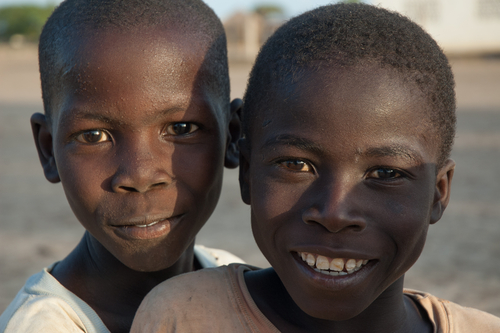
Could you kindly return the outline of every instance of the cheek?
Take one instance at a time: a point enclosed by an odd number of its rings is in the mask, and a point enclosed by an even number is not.
[[[418,253],[417,257],[420,253],[424,244],[428,228],[429,227],[430,211],[422,209],[418,209],[418,205],[412,205],[405,207],[404,212],[399,215],[400,217],[399,222],[395,228],[395,240],[400,242],[399,247],[406,252],[410,252],[404,254]],[[426,207],[425,203],[421,202],[422,207]]]
[[[270,262],[274,262],[272,256],[281,252],[285,247],[282,241],[287,239],[294,226],[301,223],[301,218],[298,205],[300,195],[295,187],[285,183],[274,181],[268,177],[263,176],[264,172],[254,168],[255,172],[251,176],[251,205],[252,229],[255,240],[260,249]]]
[[[87,212],[96,210],[96,204],[100,201],[101,195],[104,195],[108,180],[112,173],[108,171],[108,167],[106,163],[106,159],[98,158],[92,158],[88,156],[79,156],[63,151],[60,155],[56,155],[57,166],[66,196],[75,214],[80,215],[85,211]]]
[[[412,195],[401,195],[391,200],[386,200],[384,207],[384,211],[389,212],[390,216],[385,217],[386,221],[393,221],[389,224],[385,224],[392,241],[397,250],[395,260],[398,263],[395,269],[405,271],[411,267],[418,258],[423,250],[430,221],[430,196],[421,194],[424,192],[415,191]],[[379,220],[384,221],[383,216]]]
[[[258,219],[266,222],[267,223],[262,223],[264,228],[279,227],[274,223],[270,223],[274,220],[278,220],[278,217],[291,213],[292,208],[297,199],[293,193],[285,184],[274,182],[268,178],[260,176],[258,170],[252,177],[251,182],[251,208],[254,215]]]
[[[216,204],[222,184],[223,167],[224,157],[224,150],[217,144],[209,145],[179,146],[172,155],[172,172],[175,179],[183,184],[185,189],[199,201],[194,204],[200,205],[205,201],[211,206]]]

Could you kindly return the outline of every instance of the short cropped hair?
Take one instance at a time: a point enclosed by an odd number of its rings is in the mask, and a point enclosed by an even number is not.
[[[367,4],[336,4],[317,8],[292,19],[278,29],[268,40],[262,48],[252,69],[244,99],[243,116],[243,132],[247,138],[251,133],[252,120],[260,112],[266,112],[273,104],[277,87],[293,83],[304,68],[320,69],[324,65],[336,65],[344,67],[374,63],[384,68],[393,68],[406,80],[415,82],[428,101],[431,108],[429,119],[439,141],[438,167],[442,165],[450,155],[455,133],[456,107],[453,75],[446,56],[434,40],[421,27],[400,14]]]
[[[230,90],[228,68],[226,35],[222,23],[210,7],[200,0],[64,0],[55,10],[49,18],[42,31],[39,43],[39,65],[45,114],[50,120],[53,100],[64,84],[62,77],[74,64],[68,64],[63,61],[63,53],[72,52],[73,43],[89,37],[97,31],[101,31],[109,29],[120,29],[126,33],[138,28],[161,27],[177,27],[197,37],[194,42],[206,44],[209,48],[205,57],[202,72],[201,81],[225,103],[229,103]]]

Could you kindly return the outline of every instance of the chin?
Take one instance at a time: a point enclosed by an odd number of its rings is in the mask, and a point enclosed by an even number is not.
[[[351,309],[347,309],[341,306],[340,307],[330,308],[332,307],[312,308],[303,308],[302,310],[307,314],[312,317],[319,319],[330,321],[346,321],[354,318],[362,313],[364,309],[362,310]]]
[[[307,300],[294,300],[298,307],[306,314],[314,318],[331,321],[344,321],[349,320],[361,314],[367,307],[362,304],[350,304],[346,301],[338,300],[334,301],[331,299],[323,299],[321,300],[308,298]]]
[[[165,256],[155,256],[150,254],[144,253],[139,254],[137,253],[131,253],[122,257],[116,257],[120,262],[127,267],[132,270],[140,272],[155,272],[167,269],[175,264],[178,259],[178,257],[172,259],[170,255],[167,259]]]
[[[344,321],[349,320],[359,315],[363,311],[355,311],[348,309],[342,308],[336,308],[328,310],[324,308],[320,309],[309,309],[312,311],[305,311],[309,316],[320,319],[331,321]]]
[[[147,273],[151,273],[161,271],[170,268],[173,264],[171,265],[167,263],[162,264],[164,265],[159,265],[158,262],[153,263],[149,263],[142,261],[144,262],[138,263],[133,263],[126,265],[129,268],[135,271]]]

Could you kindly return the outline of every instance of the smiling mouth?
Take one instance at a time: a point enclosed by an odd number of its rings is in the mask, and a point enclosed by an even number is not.
[[[113,225],[113,226],[118,227],[123,227],[127,228],[131,227],[146,228],[154,226],[160,223],[160,224],[168,220],[173,221],[184,214],[174,215],[169,215],[157,214],[155,215],[151,215],[139,216],[122,221]]]
[[[116,233],[122,237],[129,239],[137,239],[141,240],[152,239],[165,236],[170,233],[171,229],[182,219],[183,214],[168,217],[162,216],[142,216],[128,220],[122,224],[113,226]]]
[[[324,256],[316,254],[305,252],[297,252],[298,256],[313,269],[318,272],[326,275],[337,276],[348,275],[358,271],[367,264],[369,260],[358,259],[338,258],[331,258]]]
[[[144,228],[150,227],[157,224],[157,223],[167,220],[166,218],[164,219],[155,221],[148,224],[140,225],[134,225],[135,227]]]

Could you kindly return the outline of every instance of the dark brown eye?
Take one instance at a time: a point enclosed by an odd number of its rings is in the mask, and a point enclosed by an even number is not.
[[[76,139],[77,141],[89,144],[101,143],[102,142],[109,141],[110,139],[109,135],[104,131],[100,130],[90,130],[85,132],[84,132],[77,136]]]
[[[192,123],[184,122],[178,122],[180,123],[175,123],[168,126],[166,130],[167,134],[172,135],[183,135],[190,134],[196,131],[199,127],[196,125]]]
[[[280,164],[284,167],[292,171],[301,172],[310,172],[312,169],[310,165],[306,162],[301,160],[285,160],[287,161],[282,161]]]
[[[370,172],[368,176],[373,178],[384,179],[392,179],[402,177],[402,174],[398,171],[393,169],[387,168],[379,168]]]

